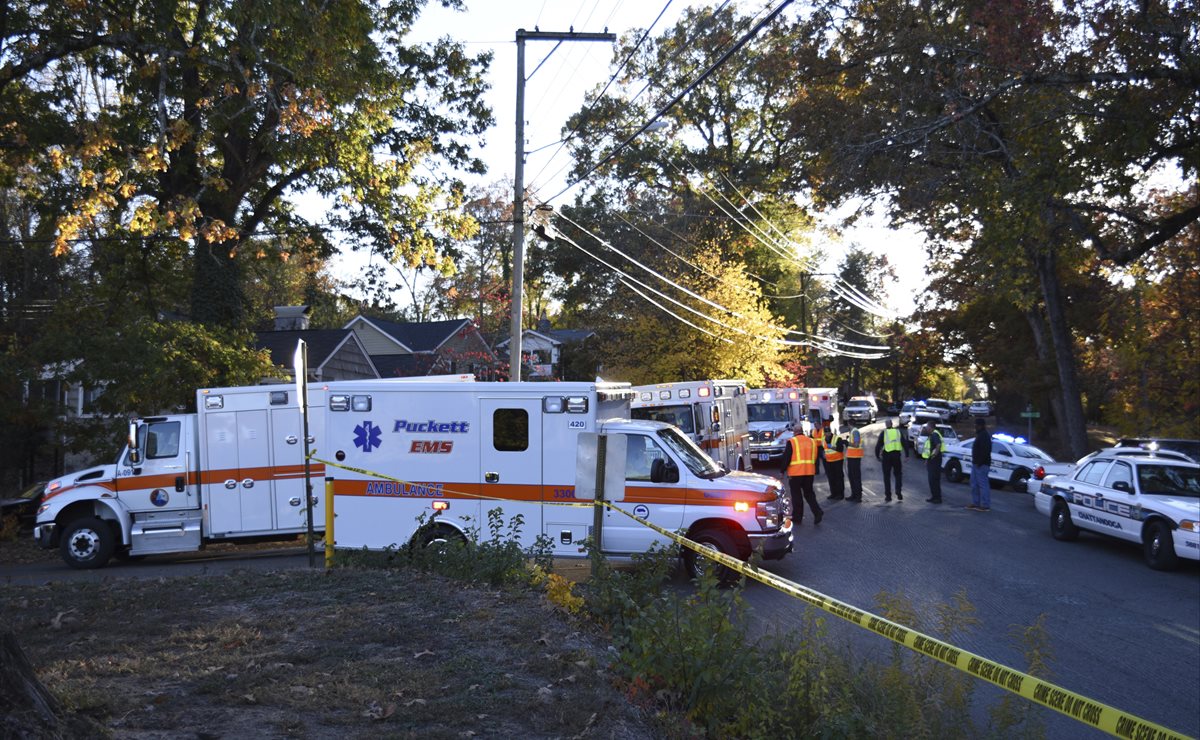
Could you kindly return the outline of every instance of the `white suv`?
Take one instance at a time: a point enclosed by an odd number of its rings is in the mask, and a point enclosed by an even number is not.
[[[1105,450],[1080,462],[1072,474],[1047,479],[1035,495],[1035,506],[1041,514],[1049,516],[1051,533],[1057,540],[1074,540],[1082,529],[1141,544],[1146,562],[1156,570],[1174,569],[1180,558],[1200,561],[1200,465],[1170,457],[1124,454],[1118,450]]]

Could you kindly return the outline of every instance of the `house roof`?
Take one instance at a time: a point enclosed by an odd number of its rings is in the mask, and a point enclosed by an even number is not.
[[[371,359],[381,378],[404,377],[419,377],[428,375],[438,360],[438,356],[430,353],[418,354],[372,355]]]
[[[432,352],[436,350],[466,325],[470,325],[470,319],[456,319],[415,323],[411,322],[401,323],[372,317],[358,316],[344,327],[349,330],[355,322],[362,321],[367,323],[386,334],[411,352]]]
[[[581,341],[595,334],[592,330],[564,329],[557,329],[541,330],[527,329],[522,332],[522,337],[533,336],[541,337],[552,344],[568,344]],[[506,346],[511,342],[511,337],[497,343],[497,348]]]
[[[308,362],[310,367],[321,367],[348,341],[356,341],[353,337],[353,332],[346,329],[320,330],[261,331],[256,333],[255,348],[266,349],[270,352],[271,362],[275,365],[291,368],[298,339],[304,339],[308,348]]]

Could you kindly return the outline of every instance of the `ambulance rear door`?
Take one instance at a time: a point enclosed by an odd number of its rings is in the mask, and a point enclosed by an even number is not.
[[[503,534],[507,534],[514,516],[520,514],[524,519],[519,533],[522,546],[531,546],[543,530],[542,507],[543,493],[542,489],[543,441],[541,398],[513,397],[490,397],[480,399],[480,490],[483,497],[479,537],[487,540],[492,534],[488,528],[487,512],[499,508],[502,512]]]

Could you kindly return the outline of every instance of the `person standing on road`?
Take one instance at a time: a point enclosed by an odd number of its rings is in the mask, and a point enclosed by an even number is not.
[[[824,426],[819,422],[814,424],[810,433],[817,449],[817,456],[814,469],[815,473],[819,473],[822,467],[821,462],[824,456],[824,441],[826,432]]]
[[[891,476],[895,481],[895,490],[897,501],[902,501],[902,473],[901,450],[905,457],[909,456],[908,448],[903,442],[901,430],[893,427],[893,423],[890,418],[885,421],[885,428],[877,440],[875,451],[876,458],[882,461],[885,493],[885,502],[891,502]]]
[[[931,422],[924,426],[925,441],[922,451],[922,455],[926,461],[926,469],[929,488],[931,496],[927,499],[927,503],[942,504],[941,487],[942,437]]]
[[[823,517],[823,512],[816,500],[813,483],[816,470],[816,462],[818,449],[815,439],[809,435],[805,435],[801,426],[797,425],[794,431],[794,436],[790,439],[782,460],[782,469],[787,477],[792,502],[793,520],[797,526],[802,522],[804,515],[804,505],[806,501],[812,511],[814,524],[820,524]]]
[[[827,500],[841,500],[845,498],[845,486],[843,462],[846,443],[845,438],[840,435],[835,436],[831,428],[827,434],[824,447],[825,467],[830,494]]]
[[[854,428],[850,431],[845,450],[846,460],[845,464],[850,486],[850,495],[846,500],[852,502],[862,502],[862,481],[861,470],[864,451],[864,442],[860,429]]]
[[[972,467],[970,478],[971,503],[966,508],[979,511],[990,511],[990,491],[989,476],[991,460],[992,442],[990,435],[987,430],[985,421],[981,416],[975,419],[976,433],[972,446]]]

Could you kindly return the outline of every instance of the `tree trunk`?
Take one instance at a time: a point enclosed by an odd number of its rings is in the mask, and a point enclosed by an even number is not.
[[[59,736],[61,709],[56,699],[41,683],[12,633],[0,634],[0,737],[38,738]]]
[[[1056,266],[1055,251],[1053,245],[1046,245],[1033,256],[1042,290],[1053,347],[1062,401],[1063,415],[1061,430],[1065,437],[1066,445],[1072,459],[1078,459],[1087,453],[1088,446],[1086,424],[1076,372],[1073,338],[1067,323]]]
[[[1050,343],[1046,338],[1044,321],[1042,316],[1036,307],[1031,307],[1023,313],[1030,328],[1034,343],[1039,369],[1043,373],[1042,379],[1051,399],[1051,414],[1054,420],[1053,425],[1060,430],[1065,427],[1065,418],[1061,402],[1055,402],[1057,382],[1050,370],[1054,365],[1053,350]],[[1033,397],[1031,392],[1030,398],[1032,402]]]

